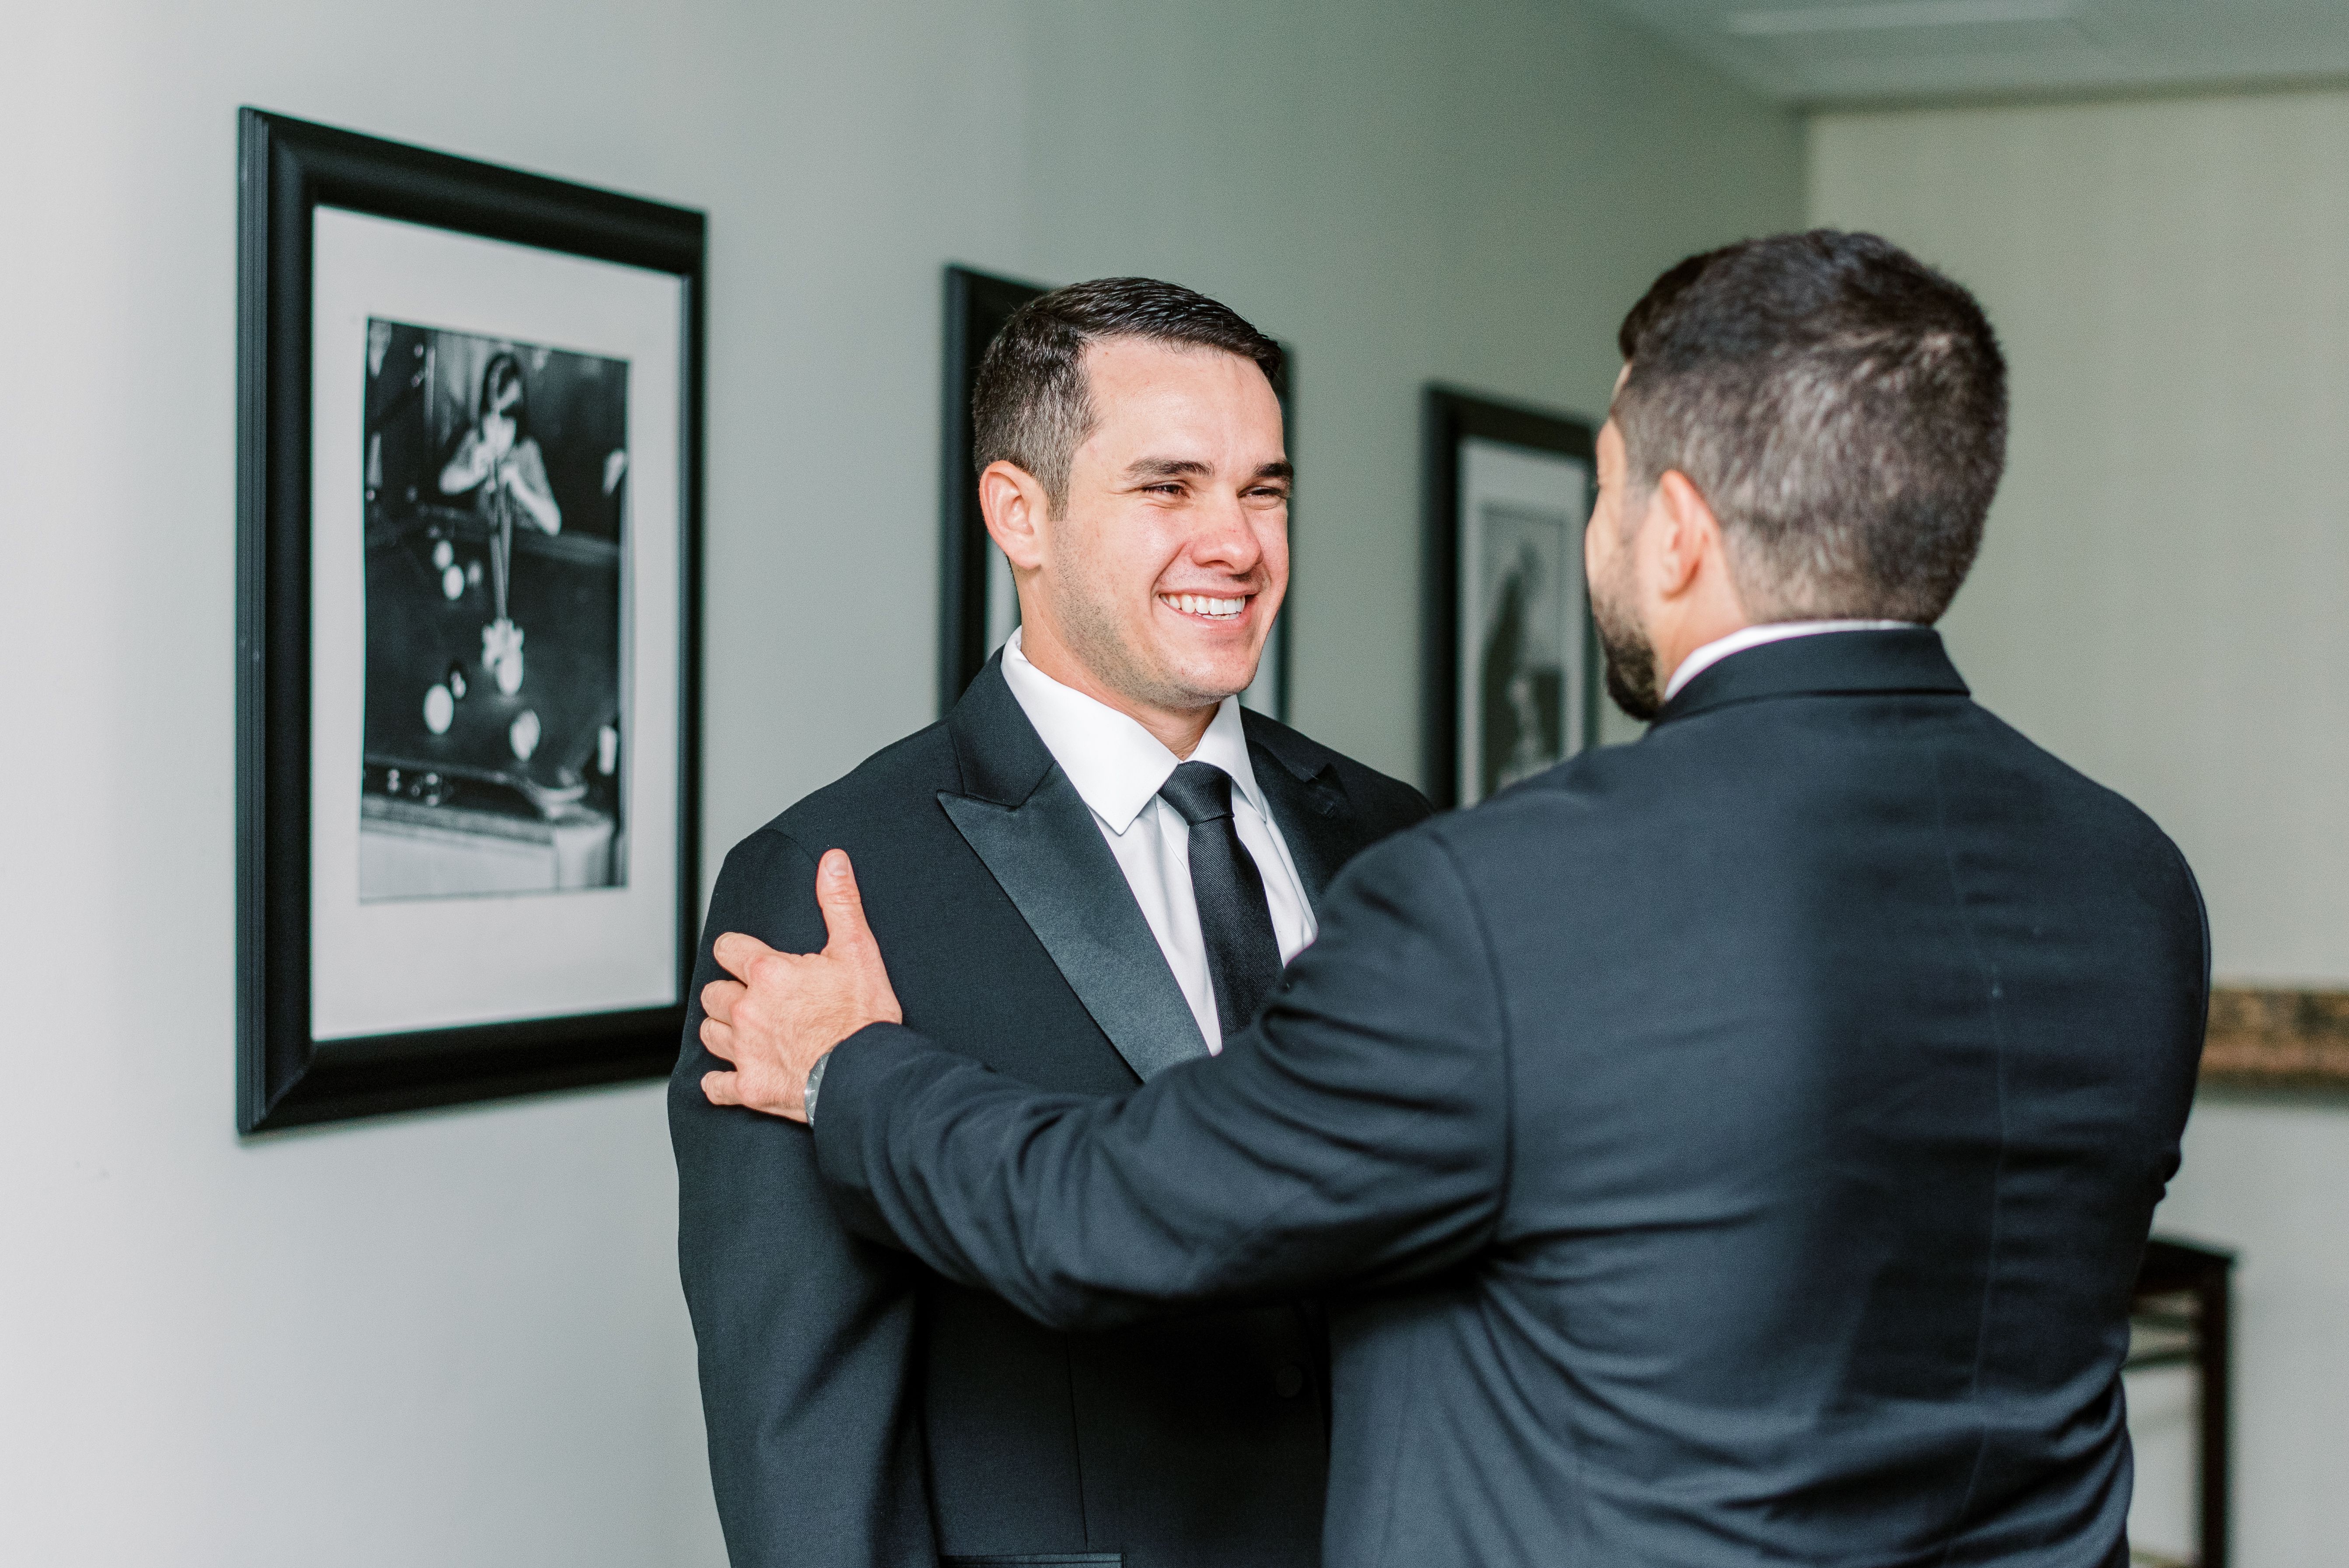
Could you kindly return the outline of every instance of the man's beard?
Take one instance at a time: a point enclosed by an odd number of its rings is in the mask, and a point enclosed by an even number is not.
[[[1654,648],[1630,615],[1619,613],[1611,596],[1593,592],[1591,603],[1594,622],[1605,659],[1605,686],[1611,700],[1629,717],[1642,723],[1654,719],[1663,704],[1658,686]]]

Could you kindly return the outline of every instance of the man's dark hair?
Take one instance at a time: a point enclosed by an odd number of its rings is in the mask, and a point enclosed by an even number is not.
[[[1634,483],[1643,490],[1677,469],[1702,492],[1723,524],[1733,579],[1750,614],[1762,622],[1847,617],[1934,622],[1950,604],[1974,559],[2004,461],[2007,414],[2004,361],[1987,317],[1969,292],[1880,237],[1825,230],[1749,241],[1687,259],[1663,273],[1624,320],[1618,339],[1630,370],[1612,407]]]
[[[982,470],[994,460],[1008,460],[1034,475],[1044,487],[1055,515],[1065,508],[1072,456],[1094,426],[1083,356],[1089,344],[1127,336],[1230,353],[1254,361],[1277,387],[1283,357],[1279,346],[1226,306],[1191,290],[1148,278],[1116,277],[1075,284],[1046,293],[1016,310],[989,346],[974,380],[974,466]]]

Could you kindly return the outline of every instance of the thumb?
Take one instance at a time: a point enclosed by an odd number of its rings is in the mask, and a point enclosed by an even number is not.
[[[859,948],[870,950],[876,946],[867,923],[850,858],[845,851],[835,848],[825,852],[818,866],[816,895],[827,929],[826,953]]]

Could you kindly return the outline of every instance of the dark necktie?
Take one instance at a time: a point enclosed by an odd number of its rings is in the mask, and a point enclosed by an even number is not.
[[[1188,858],[1208,965],[1224,1037],[1247,1026],[1279,978],[1283,965],[1258,868],[1238,837],[1233,817],[1231,778],[1207,762],[1180,763],[1158,793],[1189,823]]]

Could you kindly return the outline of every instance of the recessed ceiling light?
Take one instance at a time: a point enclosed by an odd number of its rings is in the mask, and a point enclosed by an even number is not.
[[[2059,22],[2070,18],[2078,0],[1894,0],[1890,3],[1816,6],[1735,13],[1725,19],[1726,31],[1744,36],[1770,36],[1913,28],[1949,27],[2009,23]]]

